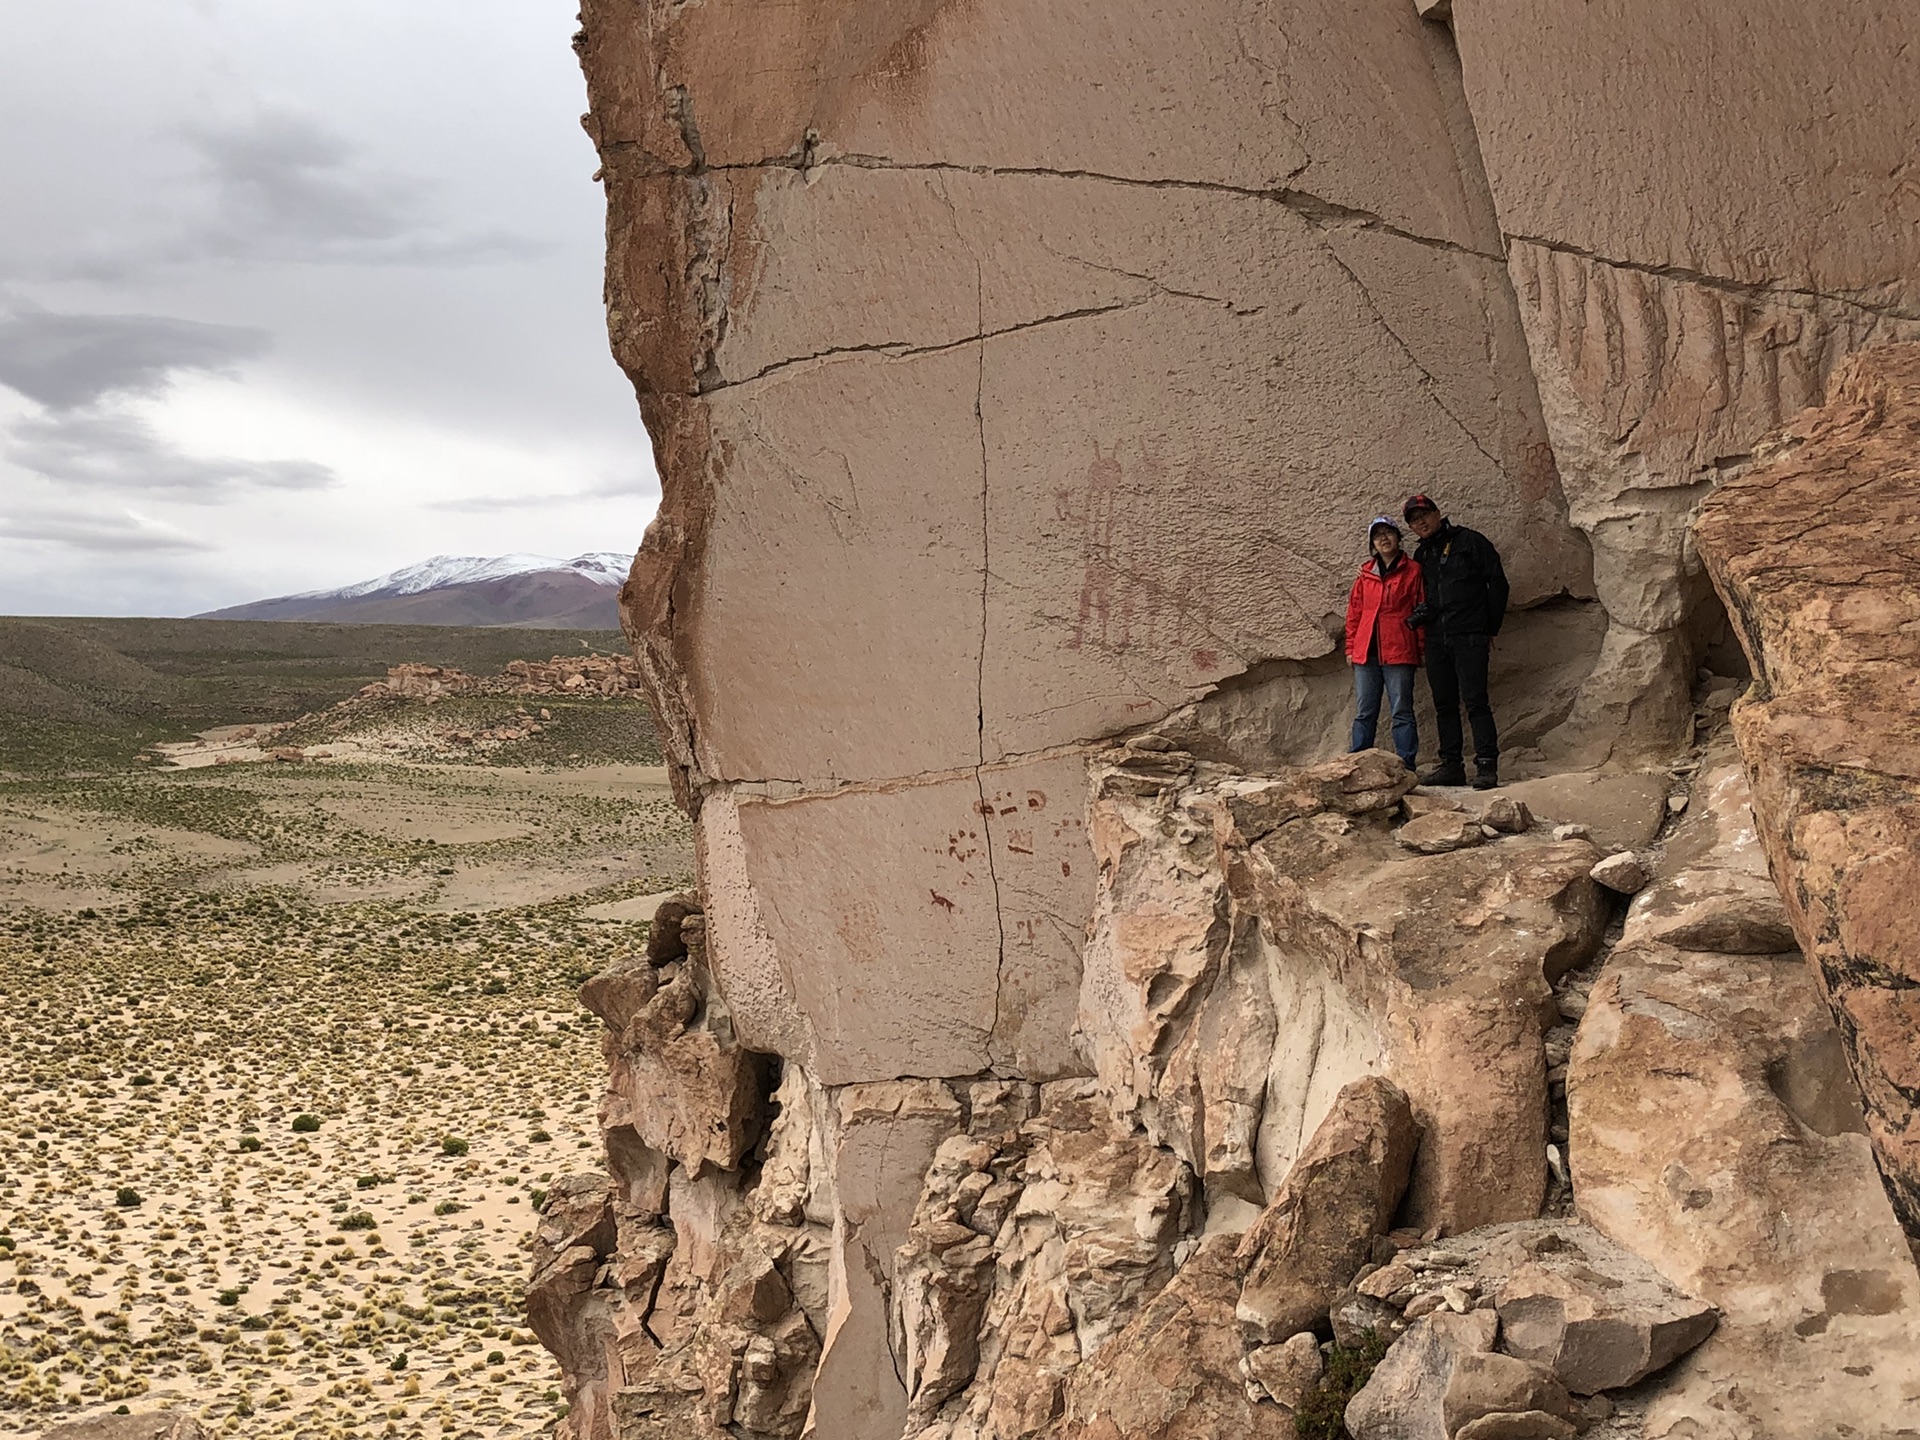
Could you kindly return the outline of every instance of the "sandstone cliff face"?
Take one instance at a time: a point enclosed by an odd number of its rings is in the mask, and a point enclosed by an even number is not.
[[[569,1372],[572,1436],[984,1440],[1287,1434],[1320,1378],[1321,1338],[1402,1337],[1347,1419],[1355,1435],[1799,1436],[1769,1406],[1856,1427],[1920,1412],[1920,1375],[1896,1353],[1920,1294],[1863,1132],[1898,1175],[1901,1014],[1830,1025],[1797,967],[1831,938],[1768,883],[1739,770],[1687,743],[1720,723],[1733,687],[1695,691],[1695,665],[1721,622],[1688,527],[1703,497],[1859,349],[1916,332],[1910,96],[1917,45],[1854,48],[1914,29],[1905,11],[1848,0],[1816,38],[1801,17],[1686,12],[1639,1],[1456,0],[1447,26],[1400,0],[1152,5],[587,0],[579,40],[609,200],[608,324],[653,433],[665,493],[622,600],[682,800],[698,820],[701,894],[662,911],[652,952],[616,963],[583,992],[608,1025],[608,1177],[555,1193],[537,1244],[533,1319]],[[1546,776],[1477,808],[1419,792],[1390,755],[1346,756],[1338,620],[1368,517],[1420,488],[1502,546],[1521,606],[1496,648],[1496,695],[1511,743],[1541,768],[1682,758],[1674,772]],[[1765,775],[1758,800],[1776,873],[1787,851]],[[1871,1102],[1837,1079],[1849,1052]],[[1832,902],[1881,924],[1872,896]]]
[[[1784,434],[1773,457],[1738,476],[1712,498],[1700,525],[1700,542],[1755,666],[1756,688],[1736,712],[1736,730],[1755,779],[1756,810],[1795,933],[1810,960],[1845,1041],[1889,1193],[1909,1231],[1920,1238],[1920,930],[1914,925],[1913,896],[1920,891],[1920,521],[1913,504],[1920,485],[1920,346],[1906,345],[1865,354],[1850,366],[1829,407],[1807,414]]]

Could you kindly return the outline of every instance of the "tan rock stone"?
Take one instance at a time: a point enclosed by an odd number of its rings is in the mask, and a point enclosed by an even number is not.
[[[893,1280],[897,1252],[907,1238],[923,1182],[942,1141],[961,1127],[961,1108],[948,1087],[936,1081],[899,1081],[845,1087],[836,1093],[833,1131],[835,1211],[829,1315],[805,1433],[826,1440],[898,1440],[908,1419],[908,1394],[893,1366],[872,1363],[888,1351],[888,1289]]]
[[[1386,1233],[1406,1186],[1418,1137],[1405,1095],[1379,1077],[1367,1077],[1345,1087],[1288,1174],[1274,1200],[1242,1238],[1237,1253],[1246,1277],[1236,1310],[1237,1318],[1268,1345],[1325,1323],[1330,1301],[1366,1259],[1373,1237]]]
[[[1074,1371],[1067,1385],[1062,1418],[1045,1433],[1046,1440],[1211,1440],[1222,1435],[1243,1435],[1262,1440],[1291,1440],[1295,1430],[1290,1412],[1279,1406],[1250,1402],[1240,1371],[1243,1352],[1233,1314],[1239,1275],[1232,1236],[1207,1237],[1168,1285],[1148,1302],[1141,1313]]]
[[[1246,780],[1183,784],[1177,776],[1146,788],[1134,774],[1102,780],[1090,819],[1101,883],[1081,987],[1080,1041],[1120,1114],[1138,1114],[1150,1134],[1196,1166],[1212,1193],[1268,1199],[1344,1084],[1367,1074],[1383,1074],[1408,1093],[1425,1134],[1411,1190],[1421,1222],[1457,1228],[1536,1213],[1545,1182],[1546,1096],[1540,1026],[1554,1018],[1549,983],[1598,944],[1602,904],[1587,874],[1598,855],[1582,841],[1560,846],[1528,835],[1470,852],[1411,858],[1392,844],[1386,815],[1301,814],[1250,845],[1235,826],[1230,803]],[[1463,1088],[1452,1077],[1471,1072],[1480,1082]]]
[[[1479,816],[1460,812],[1439,811],[1415,818],[1394,832],[1395,843],[1417,854],[1434,855],[1474,847],[1486,842]]]
[[[1505,785],[1504,795],[1524,804],[1546,824],[1581,824],[1597,845],[1609,849],[1645,850],[1661,832],[1668,784],[1664,776],[1654,774],[1589,772],[1551,775]]]
[[[1713,955],[1642,943],[1616,946],[1594,991],[1574,1049],[1568,1087],[1574,1192],[1581,1215],[1600,1231],[1643,1256],[1675,1284],[1723,1311],[1717,1331],[1671,1373],[1647,1411],[1646,1435],[1662,1440],[1717,1427],[1736,1414],[1770,1440],[1816,1440],[1849,1425],[1873,1435],[1889,1416],[1920,1412],[1920,1373],[1910,1341],[1920,1303],[1920,1278],[1876,1172],[1834,1030],[1801,961],[1792,956]]]
[[[1444,1312],[1415,1321],[1387,1352],[1364,1387],[1348,1402],[1344,1424],[1355,1440],[1450,1440],[1441,1409],[1454,1371],[1463,1357],[1492,1351],[1498,1331],[1498,1319],[1489,1311],[1476,1311],[1463,1316]]]
[[[1447,1435],[1458,1437],[1461,1428],[1488,1416],[1509,1412],[1544,1412],[1564,1423],[1580,1417],[1577,1406],[1550,1366],[1509,1354],[1489,1352],[1459,1355],[1442,1396],[1442,1417]]]
[[[1770,875],[1751,807],[1751,795],[1745,771],[1737,757],[1724,752],[1702,767],[1693,786],[1697,802],[1667,843],[1651,885],[1637,894],[1627,916],[1625,939],[1661,941],[1682,949],[1761,954],[1780,953],[1797,948],[1781,896]]]
[[[644,1145],[699,1174],[709,1167],[732,1169],[761,1136],[764,1065],[735,1040],[729,1011],[708,970],[701,950],[657,969],[645,960],[628,960],[582,985],[581,1001],[608,1025],[603,1045],[611,1074],[601,1116],[607,1129],[630,1128]]]
[[[1302,1401],[1318,1384],[1325,1369],[1318,1337],[1310,1332],[1301,1332],[1278,1344],[1257,1347],[1246,1354],[1244,1365],[1248,1378],[1260,1385],[1269,1399],[1289,1409],[1297,1409]]]
[[[1650,877],[1645,866],[1638,857],[1628,850],[1607,857],[1596,864],[1589,873],[1596,883],[1623,895],[1635,895],[1646,886]]]
[[[1920,412],[1920,346],[1898,346],[1863,355],[1848,368],[1829,407],[1805,415],[1790,428],[1776,456],[1729,482],[1704,511],[1697,533],[1756,673],[1754,689],[1735,709],[1735,730],[1753,779],[1753,807],[1797,937],[1837,1018],[1893,1204],[1910,1234],[1920,1235],[1920,934],[1911,922],[1911,897],[1920,886],[1920,565],[1911,545],[1918,525],[1911,496],[1920,472],[1910,434]]]

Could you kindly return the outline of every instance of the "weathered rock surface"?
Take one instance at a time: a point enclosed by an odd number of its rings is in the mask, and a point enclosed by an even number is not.
[[[1645,1433],[1652,1439],[1722,1433],[1805,1440],[1845,1433],[1892,1434],[1920,1422],[1920,1363],[1911,1341],[1920,1316],[1920,1276],[1877,1176],[1839,1041],[1800,957],[1689,953],[1649,941],[1617,946],[1596,986],[1578,1034],[1568,1089],[1574,1193],[1582,1216],[1621,1246],[1630,1246],[1681,1289],[1719,1307],[1720,1328],[1667,1380],[1648,1408]]]
[[[1492,1351],[1498,1331],[1498,1319],[1488,1310],[1465,1314],[1441,1313],[1418,1320],[1393,1344],[1367,1383],[1350,1401],[1345,1412],[1346,1427],[1359,1440],[1450,1440],[1443,1413],[1444,1399],[1458,1366],[1467,1357]]]
[[[1636,895],[1627,915],[1625,939],[1661,941],[1679,948],[1743,954],[1776,954],[1797,950],[1780,892],[1770,877],[1754,818],[1747,775],[1737,756],[1724,747],[1710,754],[1698,773],[1688,814],[1666,843],[1661,863],[1650,885]]]
[[[1290,1433],[1280,1394],[1309,1366],[1245,1229],[1328,1177],[1310,1142],[1355,1081],[1402,1092],[1420,1138],[1398,1221],[1449,1235],[1539,1213],[1565,1076],[1576,1203],[1725,1320],[1703,1346],[1642,1384],[1655,1438],[1799,1440],[1798,1415],[1874,1430],[1915,1396],[1892,1339],[1914,1308],[1837,1062],[1850,1044],[1884,1165],[1906,1210],[1914,1022],[1898,898],[1913,893],[1909,525],[1894,509],[1907,382],[1883,368],[1785,459],[1740,471],[1785,413],[1825,399],[1849,352],[1918,333],[1911,12],[1868,0],[1802,14],[1608,0],[1068,6],[587,0],[579,39],[609,202],[608,329],[653,433],[664,498],[622,597],[639,669],[698,841],[705,914],[662,919],[657,954],[617,965],[588,991],[609,1026],[608,1179],[558,1187],[535,1254],[539,1333],[567,1366],[567,1440],[1006,1440]],[[1589,874],[1615,848],[1651,861],[1668,818],[1668,773],[1543,776],[1506,790],[1544,824],[1470,808],[1409,817],[1453,846],[1395,844],[1407,775],[1389,755],[1335,760],[1352,699],[1335,632],[1366,518],[1421,488],[1502,545],[1519,601],[1491,656],[1504,739],[1518,764],[1669,761],[1695,725],[1695,665],[1721,623],[1687,527],[1711,487],[1766,503],[1798,455],[1812,500],[1794,521],[1834,554],[1807,568],[1783,525],[1740,533],[1751,589],[1788,577],[1742,624],[1775,648],[1738,720],[1786,913],[1769,910],[1733,781],[1703,780],[1598,987],[1552,987],[1596,952],[1608,904]],[[1625,1320],[1562,1269],[1441,1278],[1396,1231],[1356,1287],[1347,1201],[1310,1246],[1334,1330],[1396,1325],[1407,1434],[1562,1437],[1575,1422],[1554,1389],[1659,1364],[1702,1317]],[[1786,918],[1821,966],[1843,1028],[1826,1031],[1784,945]],[[1839,564],[1878,552],[1893,583],[1846,590]],[[1492,1355],[1505,1304],[1533,1360]]]
[[[1240,1374],[1242,1348],[1233,1315],[1240,1274],[1230,1235],[1204,1238],[1196,1252],[1140,1314],[1070,1377],[1061,1418],[1045,1432],[1046,1440],[1209,1440],[1222,1435],[1249,1436],[1259,1440],[1291,1440],[1296,1432],[1290,1412],[1277,1404],[1251,1402]]]
[[[1629,0],[1571,10],[1540,0],[1481,0],[1457,7],[1453,25],[1554,452],[1575,521],[1593,541],[1596,589],[1613,622],[1602,658],[1566,729],[1564,753],[1626,752],[1683,730],[1706,584],[1687,532],[1691,515],[1721,474],[1785,419],[1825,398],[1834,373],[1850,352],[1915,335],[1920,316],[1914,293],[1920,198],[1891,179],[1916,136],[1904,99],[1915,82],[1902,42],[1912,39],[1913,16],[1876,0],[1849,0],[1825,14],[1816,34],[1787,15]],[[1728,84],[1725,105],[1694,101],[1707,70]],[[1755,194],[1794,195],[1790,206],[1755,206]],[[1803,133],[1807,143],[1774,144],[1772,136]]]
[[[704,918],[677,900],[661,905],[646,956],[629,958],[581,986],[581,1002],[608,1026],[602,1045],[609,1064],[609,1083],[602,1107],[602,1129],[626,1136],[681,1165],[696,1179],[710,1169],[733,1170],[761,1134],[764,1060],[741,1048],[733,1031],[730,1012],[706,962]]]
[[[1383,1075],[1407,1094],[1423,1135],[1408,1202],[1417,1223],[1457,1229],[1537,1214],[1545,1186],[1546,1080],[1541,1035],[1557,1019],[1549,982],[1593,953],[1601,935],[1602,901],[1587,873],[1600,856],[1586,841],[1556,843],[1537,833],[1502,838],[1465,852],[1415,857],[1393,843],[1393,805],[1410,776],[1387,755],[1363,751],[1302,773],[1189,780],[1180,765],[1161,760],[1154,774],[1121,762],[1098,770],[1092,824],[1100,888],[1085,964],[1079,1034],[1112,1104],[1194,1167],[1212,1196],[1228,1193],[1260,1205],[1272,1196],[1344,1085],[1365,1075]]]
[[[1753,806],[1794,929],[1836,1017],[1893,1204],[1909,1232],[1920,1237],[1920,928],[1913,923],[1913,896],[1920,891],[1920,518],[1912,500],[1920,478],[1920,346],[1898,346],[1863,356],[1849,368],[1831,405],[1794,423],[1776,456],[1731,479],[1703,513],[1697,535],[1756,673],[1754,691],[1735,708],[1736,733],[1753,778]]]
[[[1369,1256],[1373,1238],[1386,1232],[1408,1182],[1418,1137],[1405,1095],[1379,1077],[1366,1077],[1345,1087],[1288,1173],[1275,1199],[1243,1235],[1236,1255],[1246,1276],[1235,1314],[1263,1343],[1271,1344],[1325,1324],[1330,1300]]]

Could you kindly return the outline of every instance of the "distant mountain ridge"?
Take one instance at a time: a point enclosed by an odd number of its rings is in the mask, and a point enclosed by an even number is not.
[[[194,618],[611,630],[619,628],[617,597],[631,558],[615,552],[595,552],[567,559],[525,554],[490,557],[440,555],[376,578],[339,588],[272,598],[209,612]]]

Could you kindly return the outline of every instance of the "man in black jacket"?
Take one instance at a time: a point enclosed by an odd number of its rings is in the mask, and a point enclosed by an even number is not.
[[[1491,789],[1498,785],[1498,740],[1488,696],[1489,641],[1498,634],[1507,609],[1509,588],[1499,554],[1488,539],[1474,530],[1453,525],[1426,493],[1409,497],[1402,514],[1421,542],[1415,556],[1422,568],[1426,600],[1413,619],[1426,624],[1425,661],[1436,713],[1440,754],[1439,765],[1421,780],[1426,785],[1466,785],[1460,710],[1463,702],[1474,739],[1476,766],[1474,789]]]

